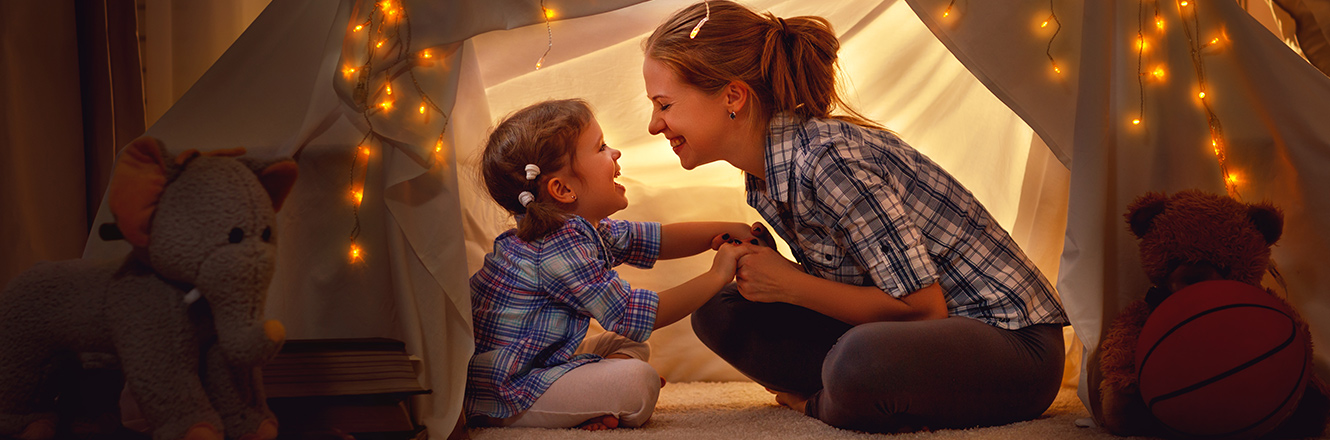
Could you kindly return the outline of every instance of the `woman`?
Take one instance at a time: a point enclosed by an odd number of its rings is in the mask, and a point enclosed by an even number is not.
[[[756,13],[730,1],[711,1],[682,9],[667,20],[644,42],[646,90],[654,106],[649,132],[665,136],[685,169],[722,159],[745,173],[748,201],[790,246],[797,264],[766,248],[740,258],[737,281],[693,314],[692,323],[699,338],[721,357],[776,394],[778,402],[837,427],[878,432],[1006,424],[1038,417],[1056,397],[1062,373],[1065,314],[1050,284],[973,195],[944,170],[886,130],[849,108],[837,93],[835,81],[838,41],[825,18],[808,16],[785,19]]]

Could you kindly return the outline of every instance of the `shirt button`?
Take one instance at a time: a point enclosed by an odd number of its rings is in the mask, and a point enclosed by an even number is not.
[[[825,259],[829,262],[831,262],[834,258],[835,257],[831,254],[824,254]]]

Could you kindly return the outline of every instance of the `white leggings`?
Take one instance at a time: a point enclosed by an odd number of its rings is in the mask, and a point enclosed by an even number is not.
[[[617,353],[627,355],[631,359],[605,359],[577,367],[562,376],[526,411],[499,421],[499,426],[559,428],[575,427],[594,417],[609,415],[618,418],[621,427],[638,427],[645,423],[653,413],[659,394],[661,379],[657,372],[646,361],[649,356],[649,348],[646,344],[633,341],[611,332],[585,338],[576,353],[592,353],[605,356]]]

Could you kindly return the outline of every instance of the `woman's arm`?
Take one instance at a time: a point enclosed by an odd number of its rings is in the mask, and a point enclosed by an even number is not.
[[[750,225],[734,222],[682,222],[662,225],[661,230],[661,243],[659,259],[672,259],[695,255],[704,251],[717,249],[719,244],[715,239],[719,236],[729,234],[732,238],[745,242],[755,237],[754,228],[761,223]],[[763,226],[762,231],[767,231]]]
[[[935,283],[896,299],[875,286],[855,286],[828,280],[805,273],[773,250],[754,247],[755,251],[742,257],[737,274],[739,291],[747,299],[758,302],[784,302],[804,307],[853,325],[871,322],[938,319],[947,317],[947,307],[940,286]]]

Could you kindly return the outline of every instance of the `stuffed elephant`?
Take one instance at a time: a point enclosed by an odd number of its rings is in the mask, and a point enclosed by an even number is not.
[[[297,165],[289,159],[266,164],[240,157],[243,148],[204,153],[191,150],[171,158],[154,138],[141,138],[128,145],[118,159],[106,197],[116,223],[102,228],[102,237],[129,241],[133,251],[121,258],[103,261],[75,260],[39,263],[13,280],[0,296],[0,436],[42,440],[55,436],[53,376],[62,359],[112,358],[153,431],[153,439],[276,438],[278,422],[266,406],[259,367],[278,353],[286,333],[279,321],[263,319],[266,292],[276,266],[275,213],[296,181]]]

